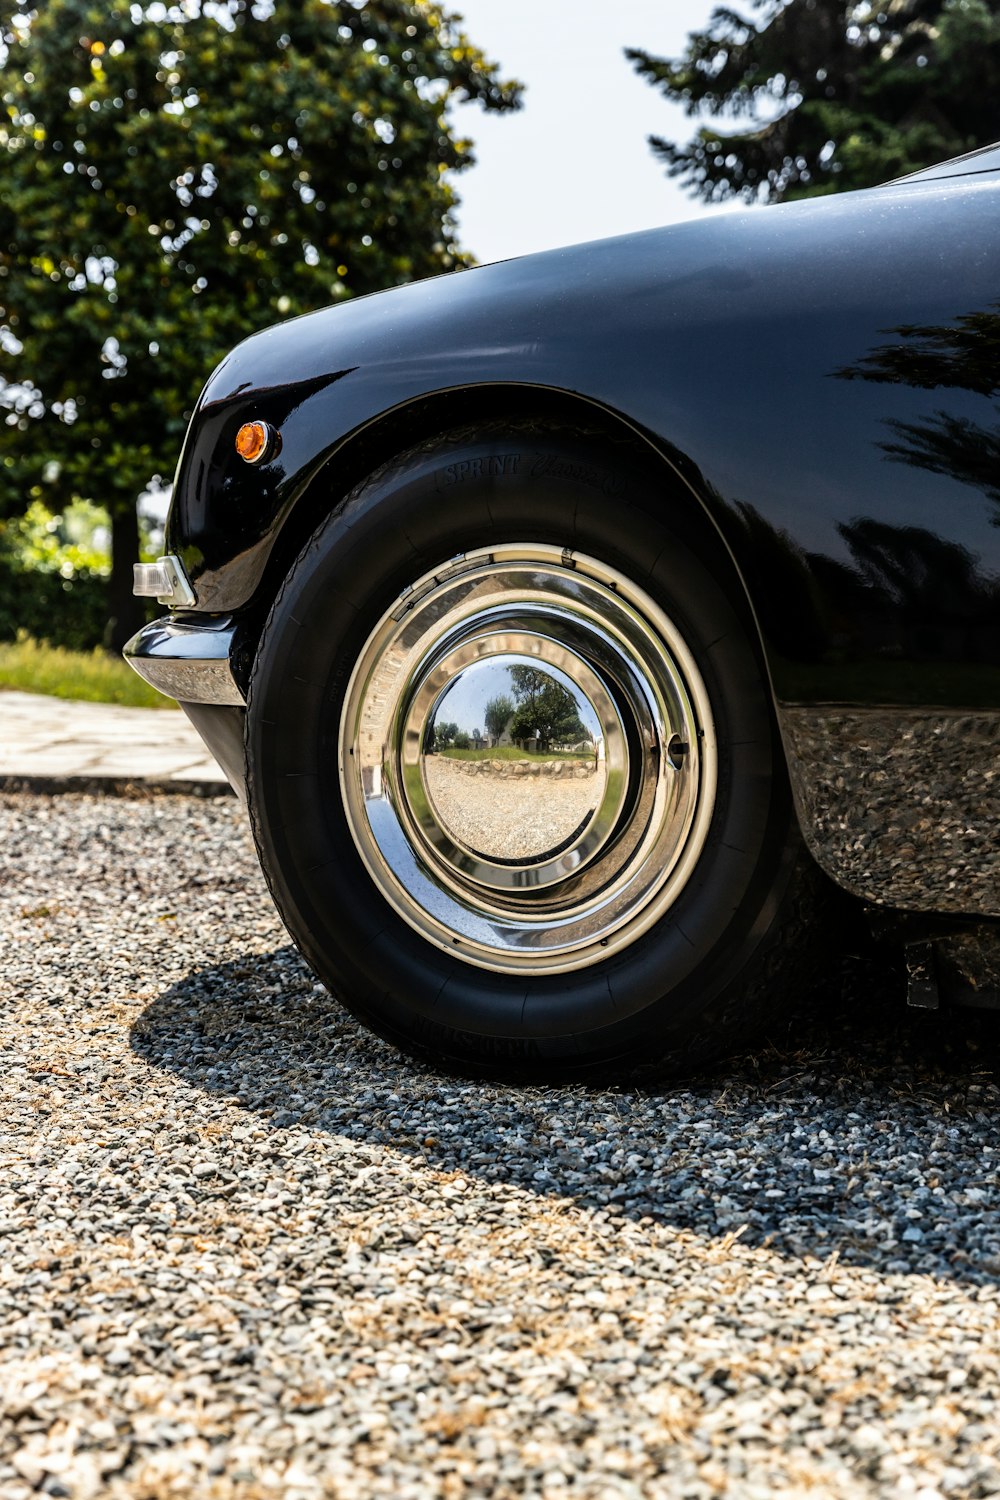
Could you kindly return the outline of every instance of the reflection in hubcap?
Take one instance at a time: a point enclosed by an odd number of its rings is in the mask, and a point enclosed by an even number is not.
[[[393,907],[424,936],[474,965],[513,972],[555,972],[584,967],[636,939],[677,897],[703,847],[714,800],[715,751],[709,703],[695,664],[678,633],[648,595],[591,559],[528,543],[468,555],[415,583],[380,621],[362,653],[348,689],[341,726],[340,774],[350,832],[369,871]]]
[[[425,802],[410,807],[428,840],[455,869],[498,889],[536,888],[560,880],[592,859],[611,831],[622,797],[627,758],[622,724],[604,684],[584,659],[549,637],[514,631],[476,634],[442,659],[414,699],[412,719],[420,734],[405,736],[404,763],[414,764],[407,750],[419,743],[418,760]],[[614,776],[609,796],[608,755]]]
[[[582,761],[576,766],[558,761],[518,764],[494,760],[464,766],[442,756],[430,760],[424,768],[425,782],[435,817],[455,840],[487,862],[511,862],[533,867],[578,844],[585,831],[593,825],[594,815],[603,800],[607,779],[605,762]]]

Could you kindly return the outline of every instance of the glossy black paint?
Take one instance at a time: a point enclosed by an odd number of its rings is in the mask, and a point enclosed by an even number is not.
[[[1000,792],[964,789],[946,748],[967,710],[977,713],[976,743],[992,743],[1000,686],[1000,174],[979,157],[967,173],[718,218],[507,262],[348,303],[257,334],[233,351],[205,387],[179,469],[166,546],[184,559],[202,611],[255,613],[277,585],[265,568],[281,534],[305,504],[333,505],[357,476],[358,448],[384,462],[403,413],[430,435],[463,418],[476,394],[501,395],[525,415],[553,391],[611,423],[624,423],[664,457],[664,505],[702,506],[729,546],[760,627],[804,828],[820,860],[842,883],[873,901],[1000,914],[997,880],[972,879],[976,840],[966,850],[957,825],[975,818],[1000,832]],[[908,826],[901,842],[857,825],[894,744],[911,745],[890,780],[890,807],[916,782],[927,787],[927,826],[948,832],[948,847],[931,860],[927,832]],[[283,434],[280,456],[251,471],[233,453],[234,432],[250,416],[271,421]],[[866,713],[890,740],[853,786],[858,759],[841,753]],[[922,894],[897,878],[900,858],[927,862]],[[927,737],[913,709],[940,709]],[[804,726],[793,705],[815,705]]]

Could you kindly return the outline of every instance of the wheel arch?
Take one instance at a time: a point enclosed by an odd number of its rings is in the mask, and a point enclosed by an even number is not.
[[[678,449],[613,408],[574,391],[519,383],[486,384],[435,393],[394,407],[353,431],[330,452],[300,492],[273,542],[256,595],[253,612],[262,622],[291,564],[318,525],[358,483],[401,452],[457,429],[501,422],[530,423],[559,430],[574,430],[614,445],[663,479],[674,525],[680,522],[716,567],[747,633],[770,688],[772,708],[776,709],[765,638],[743,568],[723,528],[720,502],[713,497],[696,464]]]

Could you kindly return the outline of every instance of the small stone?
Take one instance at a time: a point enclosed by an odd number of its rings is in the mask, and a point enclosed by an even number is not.
[[[23,1448],[13,1453],[10,1458],[10,1462],[18,1474],[35,1488],[39,1487],[44,1479],[47,1471],[36,1452],[29,1449]]]

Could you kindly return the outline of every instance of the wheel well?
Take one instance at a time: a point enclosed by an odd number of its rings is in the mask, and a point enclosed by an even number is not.
[[[541,387],[485,385],[427,397],[388,412],[341,443],[303,492],[275,540],[249,614],[257,620],[259,631],[281,583],[310,535],[342,497],[397,454],[447,431],[481,422],[528,422],[605,440],[653,473],[677,501],[670,520],[690,544],[718,568],[721,581],[730,587],[730,602],[742,619],[766,677],[767,667],[761,633],[742,573],[699,489],[700,475],[681,453],[670,453],[661,443],[611,409],[577,395]]]

